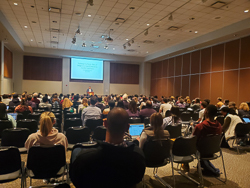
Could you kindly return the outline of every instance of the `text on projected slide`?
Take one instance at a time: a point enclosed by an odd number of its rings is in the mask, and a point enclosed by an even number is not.
[[[103,61],[98,60],[94,60],[80,59],[72,58],[71,61],[71,79],[77,79],[96,80],[103,80]]]

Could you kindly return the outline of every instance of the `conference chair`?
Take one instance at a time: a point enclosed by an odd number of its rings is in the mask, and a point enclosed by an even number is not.
[[[144,121],[145,126],[150,124],[150,117],[146,117],[145,116]]]
[[[189,122],[192,116],[191,112],[187,111],[183,112],[181,114],[181,120],[184,122]]]
[[[192,137],[177,137],[173,144],[172,151],[173,159],[173,163],[177,163],[178,165],[176,170],[177,170],[179,174],[183,176],[193,182],[199,186],[203,187],[203,178],[201,170],[200,162],[199,157],[199,152],[197,152],[197,148],[196,146],[197,138],[194,136],[190,136]],[[185,163],[189,163],[188,164],[194,161],[194,159],[197,159],[198,161],[198,170],[200,182],[198,182],[186,174],[182,172],[181,171],[178,167],[182,165],[181,164]]]
[[[47,107],[38,107],[37,111],[38,110],[45,111],[49,111],[49,108]]]
[[[24,162],[22,162],[18,148],[14,147],[0,147],[0,186],[1,188],[1,184],[9,182],[14,181],[19,178],[21,178],[21,188],[25,187],[24,186],[24,178],[23,174],[24,170]]]
[[[250,123],[238,123],[235,128],[235,136],[229,139],[233,139],[232,147],[234,147],[236,143],[237,153],[240,154],[239,149],[240,151],[239,144],[240,142],[245,139],[250,138]]]
[[[19,120],[17,123],[17,128],[26,128],[30,130],[30,133],[34,133],[37,132],[38,128],[37,121],[33,119],[22,119],[24,120]]]
[[[33,111],[33,112],[42,114],[42,113],[46,111],[43,107],[43,109],[38,109],[38,108]]]
[[[103,120],[101,119],[87,119],[85,125],[86,126],[90,129],[91,133],[93,133],[96,128],[96,127],[101,126],[103,126]]]
[[[192,114],[192,118],[195,122],[196,121],[199,119],[199,112],[195,112]]]
[[[219,117],[218,115],[216,119],[222,126],[224,123],[224,121],[225,117],[221,115]]]
[[[82,126],[82,120],[79,118],[69,118],[65,120],[64,128],[63,131],[68,131],[66,130],[70,127],[77,127]]]
[[[141,121],[142,123],[141,118],[135,117],[136,118],[131,117],[130,119],[129,117],[129,122],[130,124],[141,123]],[[143,122],[144,122],[144,121],[143,120]]]
[[[143,150],[145,156],[146,162],[146,167],[149,168],[154,168],[154,169],[153,173],[155,178],[166,187],[172,188],[170,187],[172,187],[161,178],[157,175],[158,169],[160,167],[162,167],[168,164],[169,163],[171,163],[172,168],[172,172],[174,184],[175,186],[175,178],[173,174],[174,174],[172,157],[171,154],[171,140],[166,138],[167,139],[156,139],[152,138],[148,140],[144,143]],[[145,188],[145,186],[144,177],[143,179],[143,184]]]
[[[179,108],[179,112],[181,113],[185,111],[186,111],[187,108]]]
[[[24,119],[23,114],[21,113],[17,113],[17,116],[16,121],[18,121],[22,119]]]
[[[220,179],[222,178],[216,178],[219,180],[223,182],[224,183],[226,183],[227,179],[225,167],[223,155],[222,151],[220,147],[221,143],[221,135],[208,135],[206,136],[201,138],[197,144],[197,148],[200,154],[200,156],[199,160],[214,160],[221,157],[224,171],[225,180]]]
[[[39,125],[41,113],[38,113],[34,112],[28,115],[28,119],[32,119],[36,120],[38,125]]]
[[[156,112],[159,112],[159,107],[153,107],[154,110],[156,110]]]
[[[55,126],[57,126],[59,131],[61,132],[61,127],[62,119],[62,115],[59,113],[55,113],[53,112],[56,118],[56,122]]]
[[[72,127],[68,128],[66,132],[66,136],[68,140],[68,149],[71,150],[72,150],[74,145],[78,143],[88,142],[90,139],[90,131],[88,127],[84,127],[80,126],[81,127]]]
[[[0,138],[2,138],[2,131],[6,129],[12,128],[13,126],[12,127],[12,122],[8,120],[0,120]]]
[[[26,170],[25,179],[25,186],[26,184],[26,177],[28,176],[30,179],[30,188],[32,187],[32,179],[46,179],[57,178],[62,177],[62,181],[64,181],[64,176],[66,173],[67,177],[67,182],[68,180],[68,168],[66,162],[65,148],[61,145],[57,145],[47,146],[43,145],[45,146],[33,146],[29,149],[29,153],[28,153]],[[44,185],[40,186],[35,186],[36,188],[40,187],[44,187]],[[65,172],[67,169],[67,173]]]
[[[5,129],[2,133],[1,147],[2,146],[14,146],[18,148],[21,154],[27,152],[26,148],[24,146],[27,139],[30,134],[30,133],[29,129],[25,128],[13,128],[9,129]]]
[[[105,141],[106,137],[106,128],[103,126],[99,126],[94,130],[93,139],[96,140]]]
[[[181,122],[180,124],[170,125],[166,126],[165,129],[166,131],[167,129],[170,135],[171,140],[172,138],[176,138],[182,135],[181,132],[182,126]]]
[[[68,119],[69,118],[81,118],[80,114],[76,113],[77,114],[73,113],[68,113],[64,115],[64,120]]]

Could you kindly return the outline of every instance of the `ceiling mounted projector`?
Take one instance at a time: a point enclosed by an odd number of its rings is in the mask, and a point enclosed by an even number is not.
[[[110,33],[110,32],[114,30],[112,29],[110,29],[109,34],[109,36],[106,38],[104,39],[109,42],[113,42],[113,38],[110,37]]]

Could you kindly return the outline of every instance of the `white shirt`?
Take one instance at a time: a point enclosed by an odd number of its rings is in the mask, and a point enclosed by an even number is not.
[[[89,92],[91,92],[91,89],[89,89]]]
[[[201,119],[201,121],[200,121],[201,123],[204,118],[204,116],[205,108],[199,111],[199,119]]]
[[[161,104],[160,109],[160,110],[164,111],[162,113],[163,117],[165,117],[166,111],[171,110],[172,106],[170,103],[163,103],[165,104]]]

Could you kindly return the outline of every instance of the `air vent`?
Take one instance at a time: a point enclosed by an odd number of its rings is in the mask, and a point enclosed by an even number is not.
[[[221,1],[216,1],[216,2],[209,6],[213,7],[211,8],[219,9],[227,5],[225,2]]]
[[[136,50],[132,49],[130,49],[126,51],[130,52],[136,52]]]
[[[124,23],[126,20],[123,18],[116,18],[115,21],[117,23]]]
[[[169,27],[167,30],[175,31],[179,29],[179,27],[173,26]]]
[[[49,7],[49,12],[60,13],[61,11],[61,9],[59,8],[53,7]]]
[[[60,32],[60,29],[52,28],[50,28],[50,31],[53,32]]]
[[[143,43],[148,44],[153,44],[155,42],[150,40],[146,40],[144,41],[143,42]]]
[[[51,44],[58,44],[58,41],[50,41]]]

